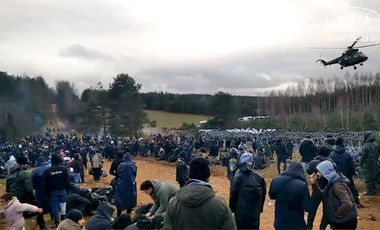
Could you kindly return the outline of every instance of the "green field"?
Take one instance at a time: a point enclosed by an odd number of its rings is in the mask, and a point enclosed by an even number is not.
[[[184,122],[188,123],[192,123],[196,125],[198,125],[200,121],[206,120],[210,117],[208,116],[201,115],[183,114],[172,113],[160,111],[145,110],[150,120],[151,121],[155,120],[157,123],[157,127],[181,127],[183,123]]]

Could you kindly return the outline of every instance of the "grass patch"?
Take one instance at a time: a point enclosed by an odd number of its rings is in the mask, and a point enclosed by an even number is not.
[[[181,127],[183,123],[184,122],[188,123],[198,125],[200,121],[206,120],[211,117],[203,115],[184,114],[172,113],[161,111],[159,111],[145,110],[150,120],[151,121],[155,120],[157,123],[157,127]]]

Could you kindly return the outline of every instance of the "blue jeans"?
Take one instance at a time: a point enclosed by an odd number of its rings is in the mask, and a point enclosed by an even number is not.
[[[78,184],[80,179],[80,173],[74,173],[74,182]]]
[[[50,202],[52,214],[54,221],[55,225],[59,223],[59,207],[61,210],[61,216],[65,216],[66,214],[66,210],[67,192],[66,190],[60,190],[58,191],[54,191],[50,193]]]

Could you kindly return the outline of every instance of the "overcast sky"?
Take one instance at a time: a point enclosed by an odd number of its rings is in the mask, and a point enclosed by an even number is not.
[[[361,35],[369,41],[361,41],[358,45],[380,43],[380,3],[376,0],[335,1],[327,0],[309,1],[301,0],[235,1],[211,0],[149,0],[121,1],[67,0],[36,0],[30,1],[2,0],[0,6],[0,70],[16,75],[43,76],[52,87],[57,79],[69,80],[75,84],[79,92],[101,81],[107,86],[118,73],[127,73],[144,86],[141,91],[167,91],[177,93],[214,93],[220,90],[242,95],[257,95],[273,89],[281,89],[301,79],[324,77],[342,76],[347,72],[354,74],[353,68],[342,70],[337,65],[324,68],[315,62],[323,52],[323,59],[329,60],[339,56],[343,50],[310,50],[307,46],[338,47],[348,47],[356,36]],[[361,50],[370,57],[363,67],[359,66],[356,73],[380,71],[380,46]]]

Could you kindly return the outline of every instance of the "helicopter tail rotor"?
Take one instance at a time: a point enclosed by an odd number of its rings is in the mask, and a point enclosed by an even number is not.
[[[322,59],[322,53],[319,58],[316,62],[318,63],[319,62],[322,64],[320,65],[326,66],[327,62],[326,61]]]

